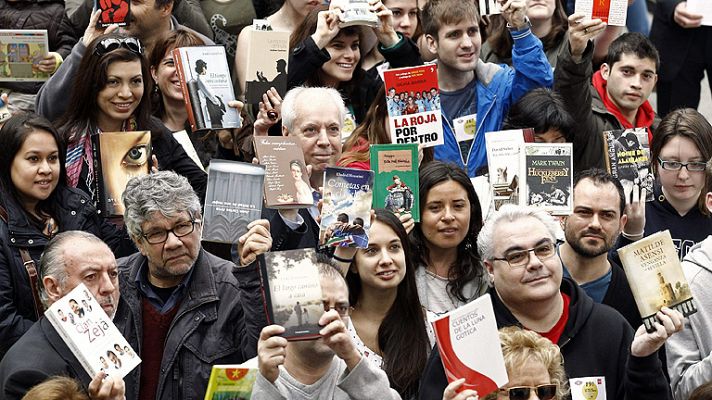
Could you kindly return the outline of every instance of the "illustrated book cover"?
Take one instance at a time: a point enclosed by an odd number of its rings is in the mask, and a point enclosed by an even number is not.
[[[677,250],[672,240],[669,230],[665,230],[654,234],[618,249],[618,253],[644,324],[649,333],[654,331],[655,315],[662,307],[666,307],[677,310],[685,316],[691,315],[697,311],[693,301],[692,294],[682,268]]]
[[[489,294],[484,295],[466,304],[439,317],[432,322],[442,362],[448,382],[463,378],[467,379],[459,391],[469,389],[476,390],[481,399],[508,382],[508,377],[505,365],[491,298]]]
[[[316,262],[316,250],[306,249],[272,252],[265,253],[265,261],[261,267],[263,290],[264,297],[269,323],[283,326],[286,330],[282,336],[289,340],[305,340],[316,339],[320,337],[319,332],[321,328],[318,324],[319,319],[324,311],[319,275]]]
[[[265,170],[263,166],[248,163],[217,159],[211,159],[208,169],[208,178],[204,211],[204,225],[202,235],[203,240],[222,243],[236,243],[240,236],[247,232],[247,225],[251,222],[261,218],[263,199],[262,195]]]
[[[636,128],[632,129],[603,131],[604,155],[608,172],[619,180],[628,194],[634,185],[647,189],[646,201],[653,201],[653,185],[655,179],[650,167],[650,154],[648,138],[648,132],[646,128]]]
[[[418,145],[414,143],[408,144],[392,144],[370,145],[370,165],[374,172],[374,179],[373,200],[374,208],[384,208],[395,213],[410,213],[416,223],[420,221],[419,198],[419,184]]]
[[[376,28],[380,22],[375,12],[371,11],[367,0],[347,0],[344,7],[339,24],[339,28],[343,28],[355,25],[363,25]]]
[[[519,204],[519,186],[521,177],[520,164],[520,153],[524,142],[533,142],[533,128],[513,130],[485,132],[485,138],[490,184],[495,211],[505,204]]]
[[[368,231],[370,227],[370,211],[372,207],[374,172],[370,171],[336,167],[327,167],[324,173],[324,181],[319,239],[319,246],[332,246],[366,248],[368,244]]]
[[[259,371],[258,369],[245,368],[238,365],[213,365],[204,400],[246,400],[251,399],[252,389]]]
[[[625,26],[627,17],[628,1],[626,0],[575,0],[575,13],[582,13],[591,19],[599,19],[608,24],[608,25],[619,26]]]
[[[36,82],[48,80],[50,75],[39,70],[39,63],[45,56],[49,52],[47,30],[10,30],[0,29],[0,82]]]
[[[265,180],[264,187],[265,203],[268,208],[307,208],[315,205],[311,187],[309,182],[300,139],[294,136],[254,136],[254,149],[261,165],[265,166]]]
[[[287,77],[289,53],[289,31],[273,31],[251,31],[247,61],[246,84],[246,103],[251,104],[257,104],[262,101],[263,94],[273,87],[277,90],[281,97],[285,96],[287,89]]]
[[[104,371],[106,375],[122,378],[140,364],[141,360],[134,350],[122,335],[99,303],[82,282],[62,298],[51,305],[44,314],[59,334],[90,377],[94,377],[99,371]]]
[[[191,128],[193,131],[215,129],[239,128],[241,124],[237,110],[228,106],[228,102],[235,99],[231,77],[224,46],[197,46],[173,49],[173,54],[182,89]]]
[[[95,10],[99,9],[101,12],[99,20],[97,24],[98,28],[105,28],[112,24],[116,24],[119,26],[127,26],[130,20],[130,0],[95,0],[94,7]]]
[[[572,143],[526,143],[522,146],[520,167],[524,181],[520,184],[519,205],[528,205],[540,207],[555,215],[570,215],[573,209],[572,189],[573,185],[573,176]]]

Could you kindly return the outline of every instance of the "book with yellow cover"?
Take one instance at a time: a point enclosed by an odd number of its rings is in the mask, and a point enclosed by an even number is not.
[[[252,388],[254,384],[258,371],[257,369],[244,368],[239,365],[213,365],[204,400],[227,400],[242,399],[247,400],[251,398]]]

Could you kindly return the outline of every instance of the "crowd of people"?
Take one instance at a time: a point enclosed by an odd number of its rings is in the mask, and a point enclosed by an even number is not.
[[[712,399],[712,295],[707,294],[712,277],[712,126],[697,109],[703,71],[711,72],[712,31],[683,0],[656,0],[650,36],[618,27],[574,12],[572,0],[499,0],[501,15],[482,16],[472,0],[367,0],[379,26],[339,25],[348,2],[285,1],[271,9],[267,1],[253,0],[248,8],[275,30],[291,32],[286,94],[266,90],[259,104],[227,103],[241,114],[242,128],[191,131],[173,53],[176,48],[216,44],[227,46],[238,100],[244,91],[252,26],[228,35],[213,22],[221,18],[210,1],[134,0],[128,26],[99,26],[100,11],[91,11],[91,1],[0,0],[1,28],[48,30],[48,54],[36,58],[37,70],[51,75],[45,83],[0,81],[3,102],[11,112],[0,128],[0,399],[162,400],[204,398],[213,364],[241,364],[258,370],[251,399],[585,399],[578,381],[594,380],[603,399]],[[291,136],[300,142],[305,164],[295,161],[294,177],[309,176],[299,188],[305,209],[265,209],[228,250],[201,241],[208,169],[211,158],[258,163],[251,141],[262,135]],[[444,144],[419,150],[419,183],[417,191],[394,178],[389,202],[374,205],[370,220],[339,221],[332,234],[348,230],[358,247],[318,248],[324,170],[335,165],[370,170],[369,146],[390,143],[389,116],[441,111]],[[485,132],[531,128],[536,142],[574,144],[573,213],[558,219],[537,207],[482,205],[472,180],[497,174],[487,171]],[[446,375],[431,321],[488,293],[491,297],[509,382],[490,394],[463,388],[465,377]],[[303,316],[321,327],[318,340],[288,341],[266,315],[261,270],[266,252],[316,248],[324,314]],[[646,330],[616,250],[662,230],[670,231],[698,311],[685,319],[679,311],[663,307]],[[108,367],[136,354],[143,362],[122,379],[102,371],[91,377],[43,312],[83,282],[134,350],[118,345],[103,360]],[[150,173],[130,178],[122,195],[123,216],[102,214],[93,140],[105,132],[151,131],[150,142]],[[602,132],[632,128],[648,130],[650,182],[625,185],[607,171]],[[437,64],[437,89],[397,93],[382,82],[383,69],[422,65],[425,61]],[[475,120],[475,135],[462,139],[456,121]],[[177,138],[187,135],[198,157],[191,157]],[[657,84],[657,111],[648,101]],[[418,204],[419,222],[408,211]],[[629,0],[632,11],[646,2]],[[75,310],[63,316],[74,325]]]

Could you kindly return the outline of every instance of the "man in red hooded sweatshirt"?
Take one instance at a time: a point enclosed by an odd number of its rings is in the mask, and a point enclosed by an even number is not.
[[[649,137],[659,121],[648,99],[657,81],[657,73],[659,66],[659,55],[653,44],[644,36],[638,33],[625,33],[611,43],[605,63],[594,74],[592,69],[593,39],[605,29],[606,24],[599,19],[588,19],[578,12],[569,16],[569,46],[563,46],[559,52],[554,77],[554,87],[562,95],[565,105],[578,124],[573,137],[575,170],[579,171],[594,167],[606,169],[602,132],[610,130],[643,127],[648,128]]]

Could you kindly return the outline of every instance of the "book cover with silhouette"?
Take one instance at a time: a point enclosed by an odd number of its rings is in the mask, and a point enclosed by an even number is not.
[[[105,28],[113,24],[117,24],[119,26],[128,26],[130,19],[130,0],[95,0],[94,5],[94,10],[101,10],[99,21],[97,23],[97,27],[101,28]]]
[[[236,109],[228,106],[228,102],[235,100],[231,77],[224,46],[196,46],[177,48],[173,50],[173,55],[180,82],[191,128],[194,131],[204,130],[237,128],[241,126],[239,115]]]
[[[255,368],[246,368],[240,365],[213,365],[204,400],[246,400],[251,398],[252,390],[254,384],[259,370]]]
[[[266,207],[279,209],[292,208],[307,208],[314,205],[314,199],[309,181],[300,140],[297,136],[255,136],[254,141],[254,149],[260,164],[265,167],[265,174],[264,191]]]
[[[374,172],[373,208],[384,208],[395,213],[410,213],[416,223],[420,221],[419,198],[418,144],[413,143],[409,144],[392,144],[370,145],[370,165]]]
[[[140,364],[141,360],[132,347],[122,335],[99,303],[82,282],[78,286],[50,306],[44,314],[49,321],[83,367],[89,376],[93,378],[99,371],[104,371],[109,376],[122,378]]]
[[[625,26],[626,22],[628,6],[628,0],[575,0],[575,13],[583,13],[588,19],[599,19],[608,25],[617,26]]]
[[[432,321],[438,347],[447,379],[449,383],[462,378],[467,379],[459,391],[467,389],[476,390],[481,398],[494,391],[508,382],[508,377],[501,348],[497,326],[491,299],[489,293],[484,295],[468,303],[437,318]]]
[[[45,55],[49,52],[47,30],[10,30],[0,29],[0,82],[37,82],[49,80],[50,74],[40,71],[39,64],[43,59]]]
[[[129,180],[136,176],[146,175],[150,173],[152,161],[151,135],[151,131],[129,131],[125,132],[105,132],[91,136],[94,165],[94,182],[98,201],[97,208],[105,217],[112,217],[123,216],[125,208],[122,201],[122,195]]]
[[[485,132],[485,138],[489,175],[489,180],[495,211],[505,204],[519,204],[519,186],[522,175],[520,169],[520,154],[522,146],[525,142],[533,142],[533,128]]]
[[[281,97],[285,96],[287,89],[287,77],[289,54],[289,31],[256,30],[251,32],[247,60],[246,83],[246,103],[251,104],[257,104],[262,101],[263,94],[273,87],[277,90]]]
[[[204,207],[202,240],[229,244],[236,243],[240,236],[247,232],[247,225],[251,222],[261,218],[263,199],[262,195],[265,170],[263,166],[248,163],[217,159],[211,159],[208,169],[208,179]]]
[[[523,179],[519,186],[520,190],[519,199],[520,205],[541,207],[555,215],[570,215],[573,209],[573,174],[572,143],[524,143],[520,155],[520,167]]]
[[[332,167],[327,167],[324,173],[324,180],[319,241],[320,246],[332,246],[366,248],[368,244],[368,231],[370,227],[370,211],[372,207],[374,172],[348,168]]]
[[[604,156],[608,172],[619,180],[628,194],[635,184],[647,190],[645,201],[653,201],[653,185],[655,179],[650,166],[650,155],[648,130],[644,128],[627,129],[606,131],[602,132],[604,143]]]
[[[654,331],[655,315],[662,307],[666,307],[677,310],[685,316],[691,315],[697,311],[695,306],[690,288],[682,268],[678,252],[668,229],[651,235],[618,249],[620,259],[644,324],[649,333]]]
[[[283,326],[286,330],[282,336],[289,340],[303,340],[316,339],[320,337],[319,332],[321,328],[318,324],[319,319],[324,311],[319,275],[316,262],[316,249],[299,249],[294,250],[265,253],[265,261],[261,266],[263,292],[269,323]]]

